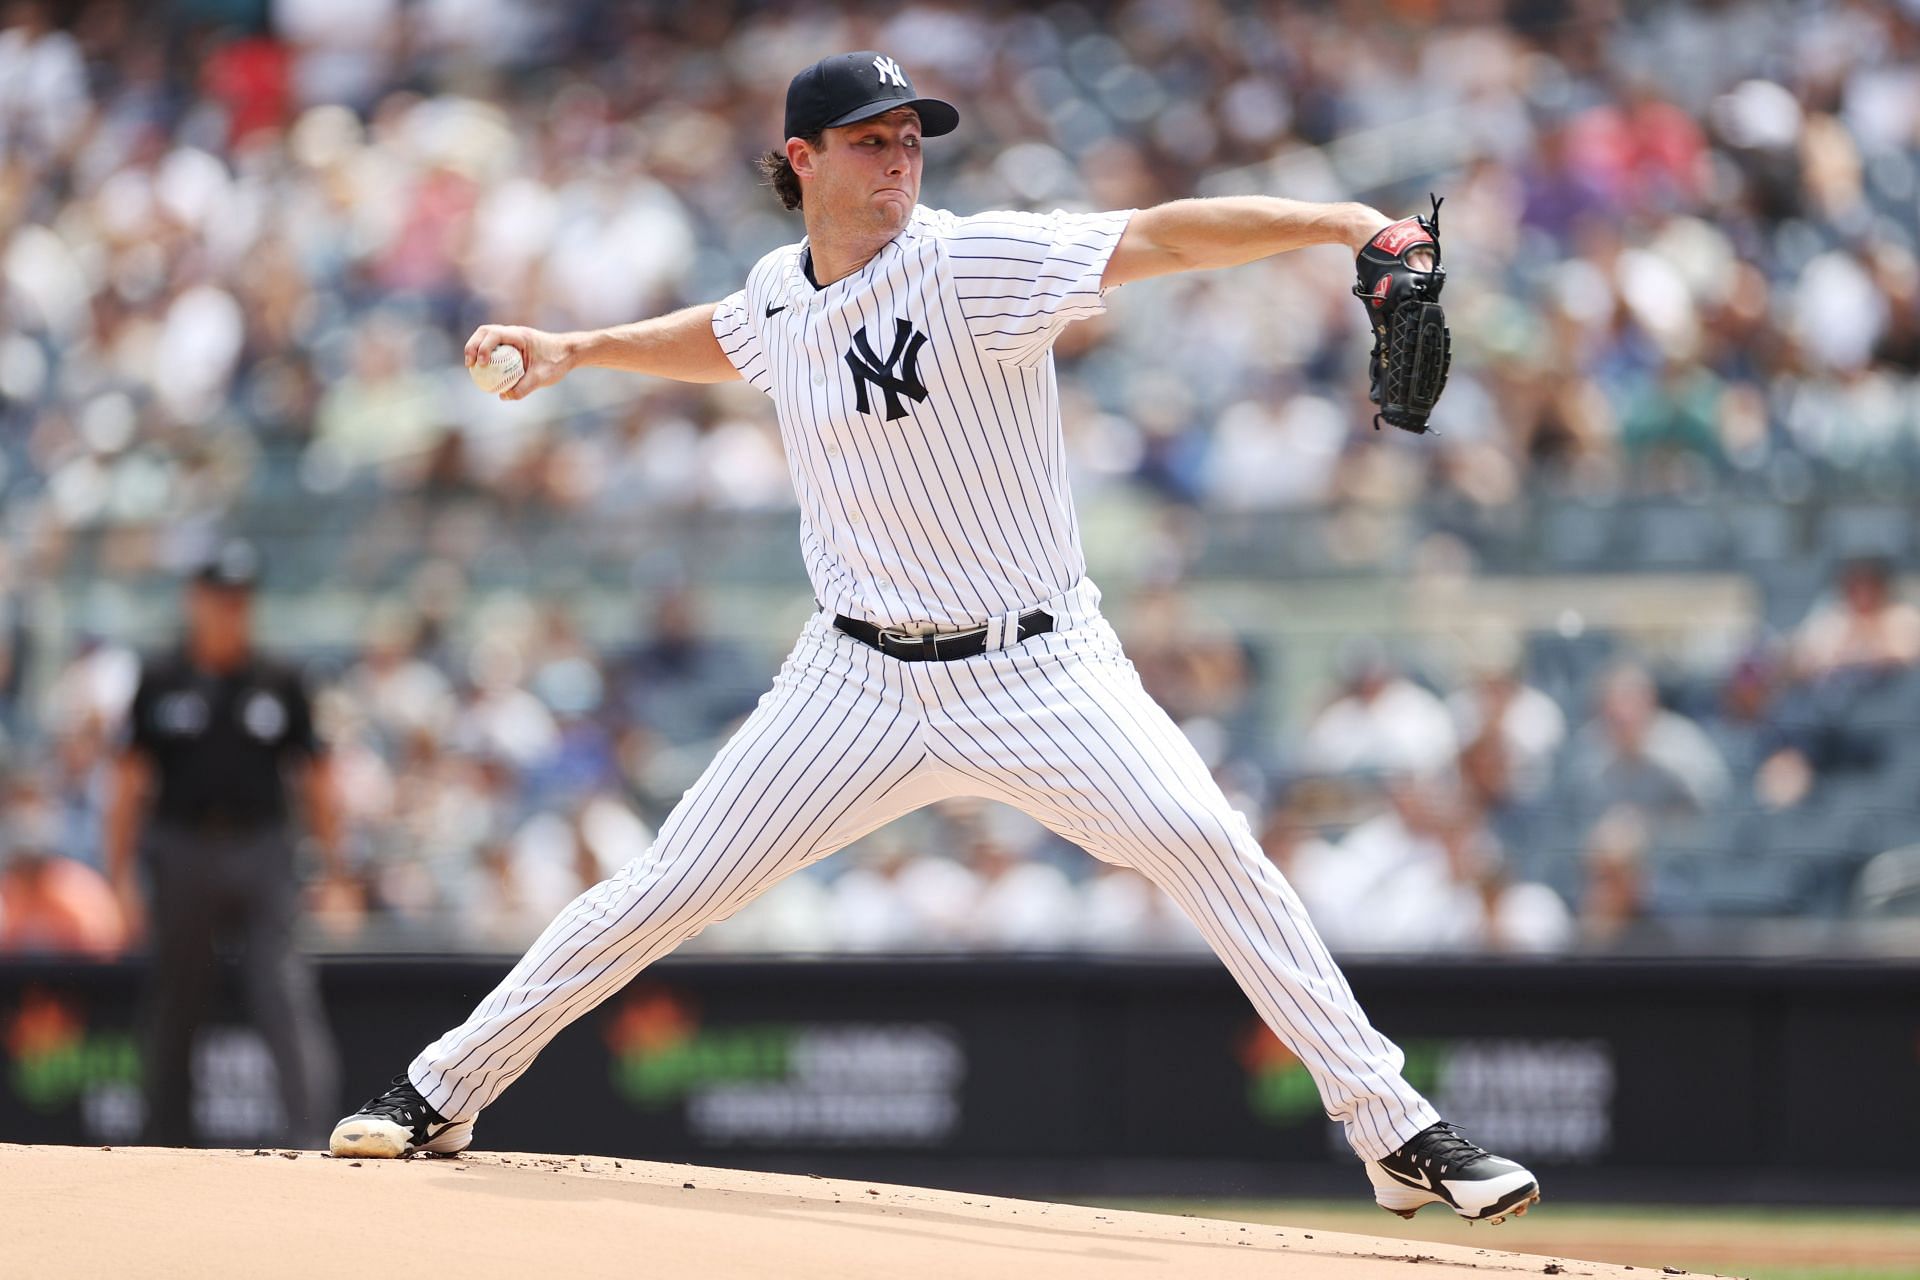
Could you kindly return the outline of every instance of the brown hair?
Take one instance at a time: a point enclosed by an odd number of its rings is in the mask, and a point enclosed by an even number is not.
[[[772,189],[784,208],[789,211],[800,210],[803,205],[803,194],[800,182],[783,148],[766,152],[755,161],[764,183]],[[824,145],[824,130],[802,138],[810,148],[819,149]]]

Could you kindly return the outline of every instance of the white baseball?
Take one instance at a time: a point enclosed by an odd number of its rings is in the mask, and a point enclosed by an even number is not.
[[[521,352],[515,347],[504,343],[494,348],[489,361],[469,366],[468,371],[475,384],[484,392],[493,395],[510,389],[522,378],[524,367]]]

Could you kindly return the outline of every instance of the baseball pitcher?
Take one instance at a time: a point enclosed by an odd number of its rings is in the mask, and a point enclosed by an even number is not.
[[[1101,312],[1111,289],[1163,273],[1237,266],[1305,245],[1342,244],[1361,254],[1357,289],[1374,330],[1373,391],[1384,421],[1421,431],[1447,371],[1436,217],[1393,222],[1369,207],[1256,197],[1182,200],[1135,212],[955,215],[919,205],[923,143],[959,126],[954,106],[919,94],[894,58],[867,50],[828,57],[796,75],[787,94],[784,149],[762,162],[778,196],[805,217],[806,237],[759,260],[741,290],[718,302],[601,332],[561,334],[487,324],[466,343],[469,366],[489,365],[503,343],[520,350],[525,371],[501,395],[518,400],[587,365],[697,382],[744,379],[773,399],[801,512],[801,547],[819,606],[761,702],[671,813],[652,849],[570,904],[467,1020],[426,1047],[389,1088],[334,1130],[333,1154],[372,1157],[464,1150],[476,1119],[562,1028],[618,991],[647,965],[789,875],[901,815],[947,796],[987,797],[1019,808],[1097,857],[1149,876],[1199,928],[1267,1023],[1311,1071],[1325,1106],[1364,1161],[1380,1205],[1403,1215],[1437,1202],[1470,1219],[1497,1221],[1538,1201],[1532,1173],[1465,1140],[1402,1076],[1402,1052],[1370,1024],[1295,896],[1170,718],[1144,692],[1088,580],[1070,491],[1051,345],[1069,322]]]

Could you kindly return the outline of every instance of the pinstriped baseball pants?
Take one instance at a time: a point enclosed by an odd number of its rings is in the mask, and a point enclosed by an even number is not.
[[[1098,607],[1098,590],[1087,581],[1045,605],[1058,629],[1010,648],[955,662],[903,663],[837,632],[823,613],[811,619],[766,696],[670,814],[652,849],[570,903],[466,1021],[430,1045],[411,1064],[409,1078],[444,1116],[474,1115],[511,1084],[558,1031],[621,989],[645,966],[795,871],[908,812],[946,796],[977,796],[1009,803],[1106,861],[1134,868],[1156,883],[1196,925],[1278,1037],[1310,1070],[1325,1106],[1361,1157],[1379,1159],[1439,1117],[1403,1078],[1401,1051],[1370,1025],[1296,897],[1171,719],[1147,696]]]

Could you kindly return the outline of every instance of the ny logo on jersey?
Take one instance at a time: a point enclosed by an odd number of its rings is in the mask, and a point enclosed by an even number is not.
[[[902,69],[894,59],[883,55],[875,57],[873,64],[878,72],[880,84],[884,85],[890,82],[897,87],[906,88],[907,82]]]
[[[917,371],[917,356],[929,337],[914,329],[908,320],[898,319],[895,323],[895,339],[886,360],[881,361],[870,346],[863,330],[854,332],[853,345],[845,352],[845,359],[855,376],[857,397],[856,408],[861,413],[871,412],[867,385],[870,381],[885,394],[886,420],[902,418],[909,412],[899,399],[903,394],[917,402],[926,400],[928,392]]]

